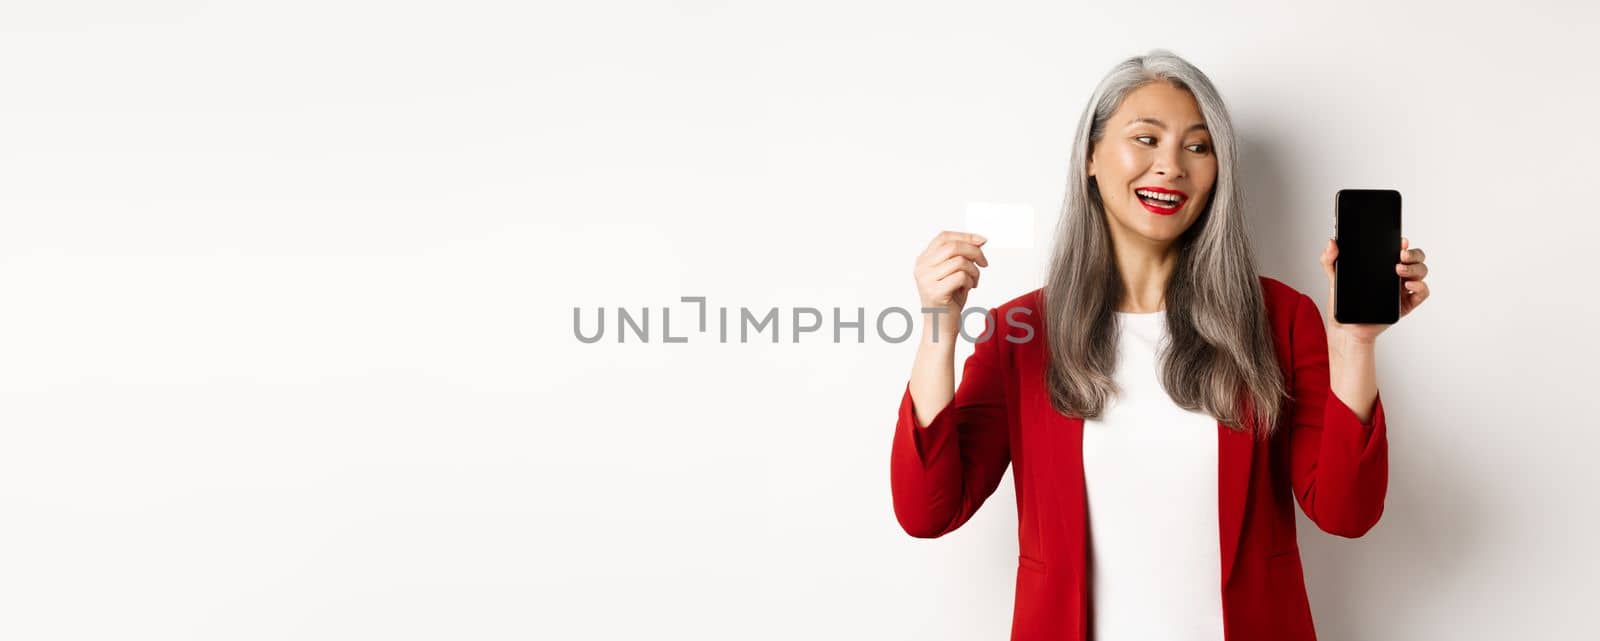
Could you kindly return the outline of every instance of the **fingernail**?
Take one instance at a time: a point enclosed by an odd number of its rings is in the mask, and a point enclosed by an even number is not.
[[[973,234],[973,242],[977,244],[985,243],[987,239],[983,235]]]

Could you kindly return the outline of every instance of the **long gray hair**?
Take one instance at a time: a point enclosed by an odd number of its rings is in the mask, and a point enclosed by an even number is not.
[[[1218,163],[1217,178],[1208,204],[1178,240],[1179,261],[1165,287],[1166,321],[1170,339],[1160,358],[1162,384],[1177,406],[1211,415],[1229,427],[1264,437],[1271,434],[1288,395],[1275,355],[1259,280],[1244,223],[1240,189],[1235,174],[1237,152],[1232,124],[1218,91],[1200,70],[1169,51],[1157,49],[1118,63],[1098,85],[1080,120],[1070,159],[1070,178],[1047,282],[1043,290],[1051,357],[1046,378],[1053,406],[1062,414],[1098,419],[1116,389],[1114,380],[1117,322],[1114,312],[1124,294],[1101,196],[1085,169],[1092,144],[1103,139],[1108,119],[1130,92],[1149,83],[1165,81],[1195,97],[1211,136]],[[1251,425],[1245,425],[1246,399],[1250,405]]]

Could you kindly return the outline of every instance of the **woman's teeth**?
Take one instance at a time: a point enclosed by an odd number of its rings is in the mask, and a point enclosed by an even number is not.
[[[1136,192],[1137,196],[1145,202],[1160,208],[1170,208],[1178,206],[1182,201],[1181,197],[1171,194],[1162,194],[1140,190]]]

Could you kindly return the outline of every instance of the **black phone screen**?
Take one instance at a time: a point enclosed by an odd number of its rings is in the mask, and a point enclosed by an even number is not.
[[[1399,263],[1401,227],[1401,196],[1396,190],[1344,189],[1336,194],[1336,241],[1338,256],[1335,262],[1335,286],[1334,317],[1339,323],[1364,323],[1393,324],[1399,319],[1401,286],[1395,265]]]

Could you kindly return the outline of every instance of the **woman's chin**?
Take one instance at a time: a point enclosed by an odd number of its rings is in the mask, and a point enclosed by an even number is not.
[[[1158,220],[1149,221],[1144,225],[1137,228],[1139,235],[1151,243],[1166,244],[1173,242],[1180,237],[1186,228],[1179,220],[1168,220],[1166,216]]]

